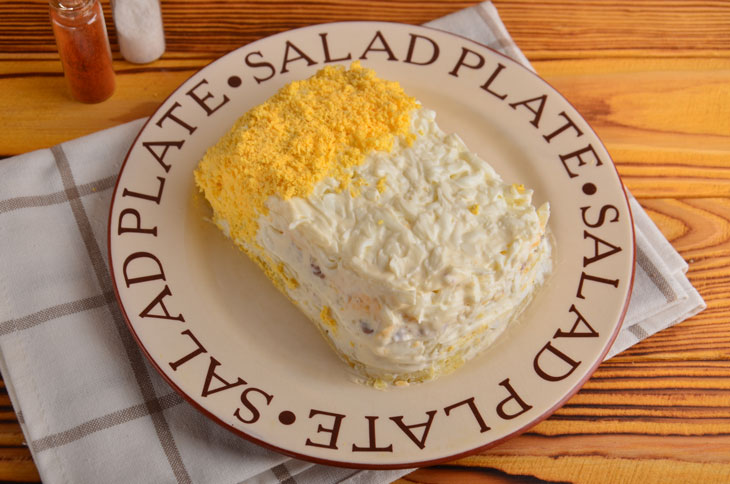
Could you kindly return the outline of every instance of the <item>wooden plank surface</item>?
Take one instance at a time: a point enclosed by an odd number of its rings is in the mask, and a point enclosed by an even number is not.
[[[495,448],[452,463],[412,472],[398,483],[501,482],[649,483],[730,482],[730,2],[666,0],[616,1],[494,0],[505,24],[541,76],[563,93],[596,129],[614,159],[626,185],[689,264],[689,278],[708,303],[706,312],[652,337],[601,366],[584,388],[553,416],[522,435]],[[365,19],[421,23],[475,3],[466,1],[238,1],[162,0],[168,49],[162,60],[143,67],[126,63],[119,56],[109,10],[105,4],[119,86],[114,96],[104,104],[88,106],[73,102],[66,94],[44,0],[0,2],[0,100],[3,128],[0,132],[0,156],[9,156],[41,148],[149,114],[182,81],[216,57],[243,44],[283,30],[326,21]],[[39,479],[4,387],[0,388],[0,481],[36,483]]]

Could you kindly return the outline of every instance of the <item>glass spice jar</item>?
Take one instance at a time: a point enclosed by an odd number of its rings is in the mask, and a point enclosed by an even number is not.
[[[86,103],[97,103],[108,99],[115,91],[115,75],[113,70],[111,52],[102,10],[99,0],[49,0],[51,21],[66,80],[71,94],[76,100]]]
[[[161,57],[165,50],[165,38],[160,4],[159,0],[112,0],[111,3],[115,28],[121,54],[130,63],[145,64],[156,60]]]

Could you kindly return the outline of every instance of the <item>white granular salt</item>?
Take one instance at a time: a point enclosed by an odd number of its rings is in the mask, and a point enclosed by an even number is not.
[[[127,61],[140,64],[152,62],[160,57],[165,52],[165,41],[159,0],[113,0],[113,15],[121,53]]]

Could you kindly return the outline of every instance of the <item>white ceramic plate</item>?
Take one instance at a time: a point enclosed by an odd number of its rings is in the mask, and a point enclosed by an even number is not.
[[[130,328],[146,354],[172,386],[209,417],[245,438],[296,457],[337,465],[380,468],[411,467],[453,458],[510,438],[548,416],[579,389],[600,362],[615,337],[626,310],[633,279],[634,246],[632,218],[623,188],[611,159],[592,129],[565,99],[536,75],[504,56],[461,37],[426,28],[392,23],[357,22],[320,25],[278,34],[233,51],[196,73],[168,98],[141,131],[122,168],[110,212],[109,251],[118,298]],[[306,78],[329,62],[348,64],[358,58],[382,78],[399,81],[406,91],[437,112],[441,128],[456,132],[507,180],[534,188],[536,203],[551,202],[550,226],[556,242],[555,273],[527,310],[486,353],[454,373],[428,383],[383,392],[353,383],[348,367],[335,356],[315,329],[213,225],[205,221],[209,208],[195,193],[192,172],[203,152],[228,130],[235,119],[291,81]]]

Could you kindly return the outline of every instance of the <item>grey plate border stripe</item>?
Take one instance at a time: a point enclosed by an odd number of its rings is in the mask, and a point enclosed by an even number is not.
[[[667,303],[675,302],[678,298],[678,297],[664,276],[656,267],[640,246],[636,245],[636,262],[647,274],[653,283],[666,299]]]
[[[646,339],[649,335],[645,330],[644,328],[639,325],[641,324],[637,324],[630,326],[628,329],[631,333],[641,341],[642,340]]]
[[[85,422],[67,430],[32,441],[30,445],[34,452],[38,452],[65,445],[83,438],[91,434],[107,429],[150,415],[150,407],[157,407],[159,411],[171,408],[185,401],[176,393],[171,393],[160,398],[155,402],[144,402]]]
[[[79,300],[52,306],[16,319],[7,320],[0,323],[0,336],[28,329],[52,320],[103,306],[109,303],[114,297],[112,293],[107,293]]]
[[[511,39],[506,38],[500,33],[502,31],[491,16],[489,12],[486,11],[482,5],[476,5],[475,9],[483,21],[487,24],[488,28],[493,34],[496,40],[497,45],[495,50],[499,50],[505,53],[512,54],[511,51],[514,45]]]
[[[352,483],[359,478],[360,475],[368,471],[359,470],[355,470],[355,471],[348,475],[348,476],[341,479],[337,481],[337,484],[343,484]]]
[[[149,373],[140,350],[133,339],[115,302],[110,302],[108,306],[111,315],[144,401],[147,407],[160,443],[170,465],[177,482],[181,484],[193,483],[184,464],[167,421],[157,405],[157,400]],[[75,221],[80,232],[97,279],[100,286],[105,293],[112,291],[112,282],[101,250],[95,238],[88,215],[80,199],[78,188],[75,184],[70,165],[65,153],[59,144],[51,148]]]
[[[68,193],[65,191],[61,191],[43,195],[15,197],[0,201],[0,214],[20,209],[47,206],[64,203],[68,201]],[[78,195],[83,197],[94,193],[98,193],[113,188],[116,182],[117,176],[115,175],[92,182],[77,186]]]
[[[270,470],[278,480],[280,484],[296,484],[297,482],[291,475],[283,463],[279,465],[275,466]]]

